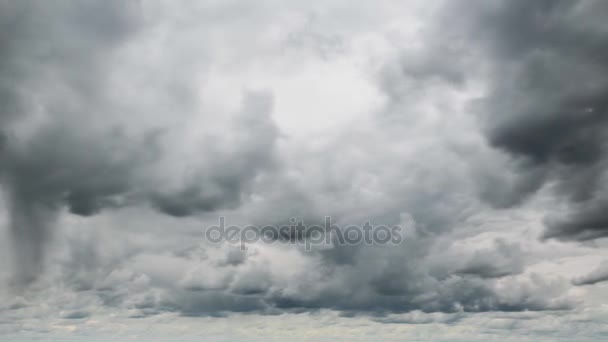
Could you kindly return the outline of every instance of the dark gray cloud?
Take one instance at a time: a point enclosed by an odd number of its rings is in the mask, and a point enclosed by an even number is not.
[[[184,216],[238,205],[251,182],[262,169],[269,169],[273,163],[273,148],[278,133],[270,117],[273,107],[272,94],[251,92],[244,95],[242,107],[225,136],[219,136],[202,149],[212,164],[191,166],[181,183],[171,188],[164,187],[165,179],[151,175],[150,170],[160,163],[168,163],[164,156],[173,153],[169,148],[175,135],[161,125],[155,124],[149,109],[142,106],[124,106],[113,92],[111,75],[119,68],[117,50],[139,32],[140,10],[137,2],[111,2],[86,1],[76,5],[61,1],[48,6],[39,2],[24,1],[17,3],[2,2],[2,53],[0,69],[0,97],[2,101],[0,144],[0,174],[9,203],[18,282],[29,282],[41,272],[44,245],[50,240],[55,218],[65,205],[72,214],[87,216],[95,214],[104,208],[116,208],[128,205],[148,204],[162,212],[174,216]],[[140,121],[138,131],[133,129],[130,117]]]
[[[511,206],[520,203],[545,185],[551,185],[557,195],[569,203],[568,217],[558,220],[548,216],[546,237],[566,239],[584,239],[601,237],[606,234],[606,219],[600,215],[602,199],[605,195],[604,179],[607,159],[608,123],[607,43],[606,24],[601,18],[608,8],[603,1],[499,1],[487,3],[477,2],[472,15],[465,15],[466,38],[473,49],[480,49],[488,62],[492,79],[490,94],[479,102],[476,108],[490,144],[511,156],[517,165],[515,170],[516,176],[512,186],[503,190],[491,185],[483,193],[487,200],[497,206]]]
[[[74,6],[66,2],[59,2],[50,6],[42,6],[36,2],[25,1],[17,3],[2,2],[2,53],[0,69],[0,90],[3,145],[0,163],[0,173],[10,199],[11,223],[18,277],[26,281],[35,277],[40,271],[45,242],[50,238],[50,230],[63,196],[71,205],[72,211],[90,215],[100,198],[121,191],[125,181],[117,173],[125,172],[126,167],[119,162],[108,163],[103,161],[113,147],[112,138],[99,140],[101,147],[91,140],[79,140],[89,134],[84,128],[67,125],[74,119],[71,115],[78,111],[82,119],[94,114],[88,106],[94,106],[105,69],[102,61],[110,55],[110,51],[134,29],[133,3],[109,2],[106,7],[91,1]],[[20,132],[13,131],[15,125],[27,120],[34,120],[45,112],[53,114],[53,122],[46,124],[28,141],[23,141]],[[57,90],[59,96],[45,100],[43,92],[50,89]],[[100,189],[104,193],[97,198],[87,194]],[[88,105],[78,108],[79,103]]]

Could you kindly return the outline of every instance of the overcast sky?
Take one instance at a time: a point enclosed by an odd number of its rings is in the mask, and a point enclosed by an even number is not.
[[[452,0],[448,1],[354,0],[50,1],[0,0],[0,340],[231,341],[491,341],[602,341],[608,339],[608,4],[607,0]],[[307,250],[293,241],[305,241],[309,236],[283,236],[273,243],[258,241],[243,248],[229,243],[210,243],[204,232],[221,218],[234,225],[285,225],[292,219],[318,225],[329,216],[338,228],[366,223],[403,227],[401,244],[328,244]]]

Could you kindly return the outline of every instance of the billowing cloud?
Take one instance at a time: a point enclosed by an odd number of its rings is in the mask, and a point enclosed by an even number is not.
[[[520,203],[544,186],[550,186],[556,194],[566,202],[566,215],[551,215],[546,219],[547,230],[544,236],[550,238],[587,240],[604,236],[607,221],[600,213],[605,204],[606,131],[606,52],[606,30],[600,14],[606,12],[606,5],[600,1],[541,1],[537,2],[503,1],[489,4],[479,3],[465,30],[469,43],[483,55],[491,77],[489,95],[480,100],[476,108],[490,144],[513,158],[516,177],[509,189],[488,191],[486,197],[492,203],[499,206],[508,206]]]
[[[1,291],[2,332],[33,331],[33,321],[48,333],[125,322],[209,321],[222,317],[291,317],[302,313],[337,321],[366,319],[368,324],[465,325],[479,317],[478,328],[535,330],[524,320],[560,319],[603,310],[589,303],[593,284],[606,280],[602,266],[595,271],[578,268],[600,253],[605,230],[606,96],[603,3],[599,1],[510,1],[441,3],[381,1],[373,5],[342,0],[286,4],[269,0],[250,5],[241,1],[182,4],[159,1],[52,3],[29,1],[0,4],[0,181],[6,210],[0,212],[0,224],[8,237],[0,247],[12,251],[0,260],[6,291]],[[396,244],[332,243],[305,248],[312,235],[286,233],[270,241],[236,245],[206,241],[204,231],[223,217],[228,225],[286,225],[295,222],[323,226],[327,219],[342,233],[350,225],[400,226],[400,241]],[[562,240],[594,240],[592,245],[567,244]]]
[[[39,272],[45,243],[50,237],[56,216],[64,205],[75,215],[90,216],[105,208],[114,208],[148,202],[153,207],[169,215],[180,216],[238,205],[244,192],[259,171],[272,165],[274,142],[278,133],[270,119],[272,108],[272,93],[245,93],[242,105],[229,127],[229,136],[208,137],[200,148],[207,161],[204,165],[172,160],[171,144],[177,135],[185,133],[183,128],[172,129],[161,125],[159,116],[180,116],[193,120],[195,108],[177,108],[178,113],[146,112],[148,104],[139,103],[127,104],[113,89],[113,82],[132,83],[127,74],[110,76],[121,68],[117,50],[136,34],[141,14],[139,5],[133,2],[100,4],[96,2],[88,2],[74,6],[63,2],[47,7],[35,2],[24,2],[17,4],[5,4],[6,28],[3,95],[7,102],[2,116],[7,122],[3,127],[1,171],[9,202],[17,271],[26,283]],[[184,176],[171,183],[165,175],[157,175],[154,170],[171,163],[183,169]],[[170,90],[171,84],[159,84],[154,86]],[[39,22],[38,17],[49,18]],[[131,120],[142,120],[141,124]]]

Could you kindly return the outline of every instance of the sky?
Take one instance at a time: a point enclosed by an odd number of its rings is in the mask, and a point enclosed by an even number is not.
[[[608,339],[608,27],[608,2],[601,0],[439,0],[181,1],[156,0],[0,1],[0,340],[229,341],[603,341]],[[297,222],[326,229],[320,233],[329,243],[313,243],[318,235],[287,230],[268,239],[214,241],[209,234],[221,222],[237,227],[282,227]],[[391,243],[340,242],[335,235],[367,224],[399,229]]]

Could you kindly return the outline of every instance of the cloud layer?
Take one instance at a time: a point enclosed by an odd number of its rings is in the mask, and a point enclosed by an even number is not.
[[[457,324],[480,317],[480,327],[501,320],[530,333],[542,334],[516,320],[579,317],[595,324],[604,314],[591,299],[601,295],[606,272],[601,262],[606,226],[606,75],[605,60],[608,29],[602,17],[608,9],[602,1],[486,1],[438,3],[382,1],[375,5],[339,1],[284,4],[276,1],[181,4],[161,1],[85,1],[81,3],[0,2],[0,178],[5,207],[0,221],[5,233],[3,268],[3,333],[33,332],[31,320],[43,320],[49,332],[72,321],[77,332],[115,312],[121,320],[151,320],[231,317],[311,314],[355,320],[371,316],[376,324]],[[366,222],[403,227],[404,243],[389,246],[332,244],[307,251],[294,243],[252,244],[245,251],[229,244],[213,245],[204,240],[204,230],[222,217],[236,225],[287,225],[291,218],[318,225],[328,216],[341,228]]]

